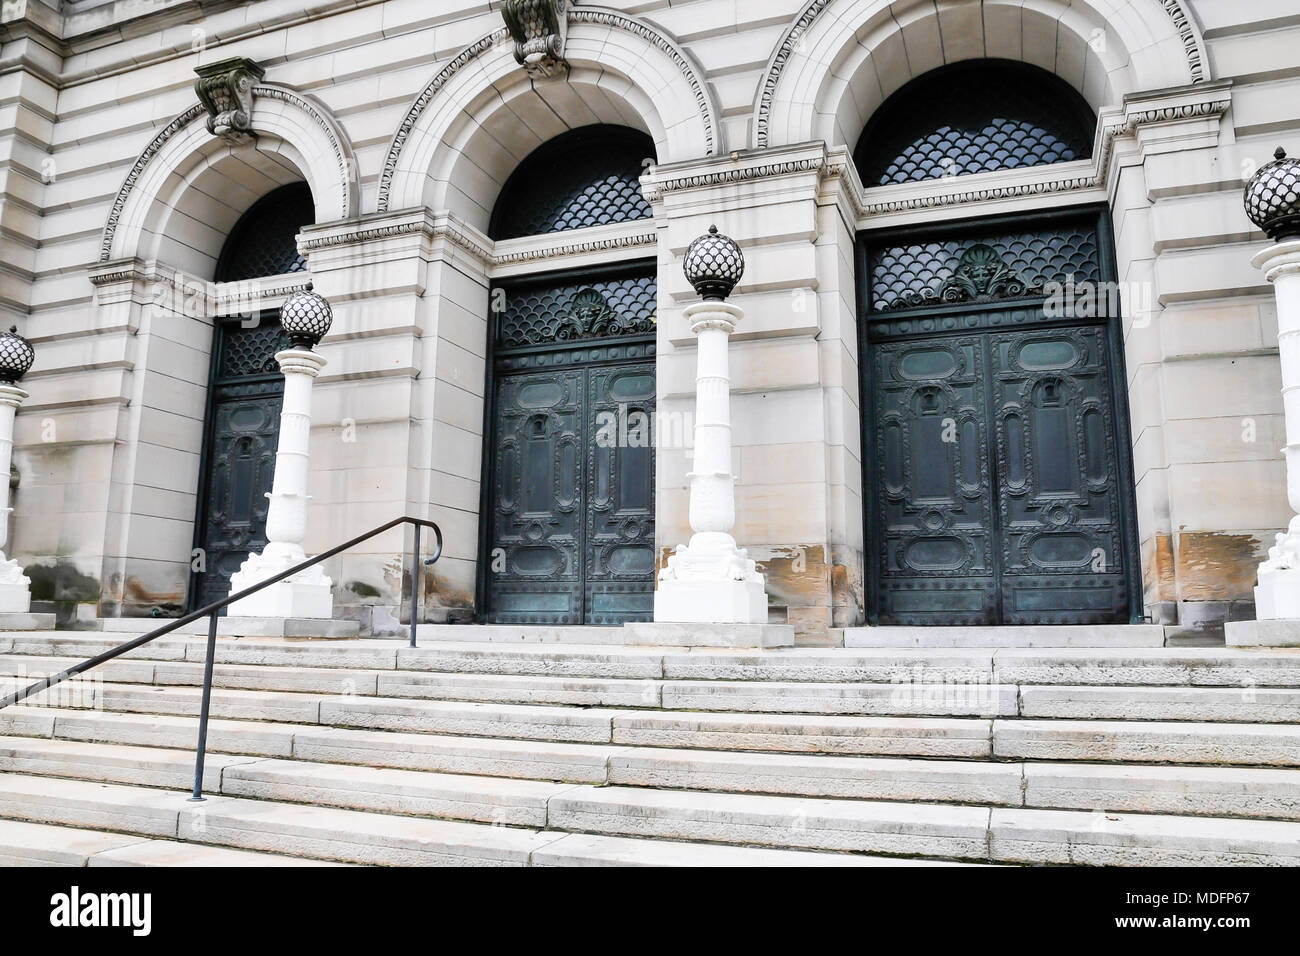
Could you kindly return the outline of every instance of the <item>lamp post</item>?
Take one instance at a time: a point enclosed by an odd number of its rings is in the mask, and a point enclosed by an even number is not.
[[[678,547],[660,574],[654,602],[655,623],[766,624],[768,617],[765,580],[731,534],[736,519],[730,411],[729,337],[743,317],[742,309],[725,301],[744,273],[745,261],[737,242],[718,232],[716,226],[690,244],[684,259],[684,274],[704,300],[686,308],[685,314],[697,339],[697,362],[694,460],[690,480],[689,520],[693,533],[689,543]]]
[[[311,415],[311,387],[327,360],[312,350],[332,325],[332,311],[328,301],[313,291],[310,282],[304,290],[292,294],[282,307],[280,321],[289,338],[291,347],[275,355],[285,379],[281,421],[266,529],[268,543],[261,554],[251,554],[231,579],[232,594],[307,560],[302,546],[307,524],[307,485]],[[228,606],[230,617],[287,618],[333,618],[332,583],[318,564]]]
[[[1289,158],[1280,146],[1273,161],[1260,168],[1245,188],[1244,200],[1247,216],[1275,242],[1253,258],[1253,265],[1262,270],[1274,289],[1277,306],[1278,332],[1286,442],[1287,499],[1293,514],[1286,532],[1276,534],[1276,542],[1257,571],[1256,622],[1229,622],[1226,628],[1229,645],[1263,645],[1300,644],[1300,160]]]
[[[8,543],[9,518],[12,510],[9,506],[11,465],[16,413],[21,404],[30,395],[17,384],[30,368],[34,360],[34,349],[15,327],[0,335],[0,615],[29,615],[31,602],[30,580],[16,561],[5,556],[3,549]]]

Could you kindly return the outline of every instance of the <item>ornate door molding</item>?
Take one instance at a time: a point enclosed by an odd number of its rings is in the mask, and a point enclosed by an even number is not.
[[[489,622],[523,624],[616,624],[652,619],[654,554],[655,271],[653,263],[519,279],[494,288],[492,300],[501,306],[493,315],[485,464],[479,594],[480,617]]]
[[[860,236],[861,308],[868,558],[871,619],[879,623],[940,625],[1105,623],[1135,620],[1140,600],[1129,440],[1118,310],[1064,315],[1046,306],[1058,283],[1105,292],[1114,278],[1106,211],[1092,209]]]

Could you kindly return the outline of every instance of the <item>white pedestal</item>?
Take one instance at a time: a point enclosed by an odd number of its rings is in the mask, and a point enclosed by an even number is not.
[[[268,544],[261,554],[251,554],[231,578],[231,594],[242,591],[308,560],[301,543],[306,536],[308,459],[311,416],[311,385],[326,361],[311,350],[289,349],[275,355],[285,378],[280,431],[266,529]],[[229,605],[227,613],[232,617],[332,618],[332,583],[319,565]]]
[[[1274,289],[1277,307],[1283,406],[1287,443],[1283,451],[1286,457],[1288,502],[1293,513],[1300,514],[1300,240],[1282,241],[1258,253],[1252,264],[1262,270]],[[1300,517],[1293,517],[1286,532],[1277,534],[1276,542],[1259,568],[1255,595],[1257,621],[1292,621],[1300,619]]]
[[[229,605],[227,613],[230,617],[261,618],[332,618],[332,582],[317,566],[301,574],[272,585],[246,598]],[[306,559],[305,554],[300,560],[283,563],[267,559],[265,555],[251,555],[231,578],[232,593],[245,589]]]
[[[15,561],[5,559],[0,551],[0,614],[26,614],[30,612],[31,601],[30,590],[30,582]]]
[[[654,596],[654,622],[669,623],[713,623],[758,625],[767,623],[768,614],[767,599],[762,579],[757,581],[697,580],[662,580]]]
[[[29,393],[16,385],[0,384],[0,549],[8,544],[9,517],[12,511],[9,507],[10,475],[15,418],[17,410]],[[0,550],[0,614],[28,615],[30,611],[30,580],[16,561],[6,558],[4,551]]]
[[[707,301],[689,306],[684,312],[698,340],[694,460],[690,480],[690,523],[694,533],[689,543],[678,547],[659,576],[654,602],[655,623],[692,624],[767,625],[768,613],[764,579],[730,533],[736,522],[730,424],[728,339],[744,312],[725,302]]]

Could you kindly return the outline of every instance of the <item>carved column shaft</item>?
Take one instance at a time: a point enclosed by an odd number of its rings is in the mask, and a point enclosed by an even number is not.
[[[689,520],[693,531],[708,536],[725,536],[726,542],[735,547],[730,534],[735,522],[734,481],[732,458],[732,435],[730,414],[729,337],[743,313],[738,307],[720,302],[706,302],[690,306],[684,311],[698,342],[697,357],[694,462],[690,480]]]

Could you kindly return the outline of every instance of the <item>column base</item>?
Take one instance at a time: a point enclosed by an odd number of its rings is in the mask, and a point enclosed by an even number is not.
[[[1300,568],[1291,568],[1270,570],[1260,569],[1259,576],[1259,583],[1254,589],[1257,619],[1261,621],[1268,620],[1300,620]]]
[[[332,583],[318,565],[292,577],[279,582],[228,606],[227,615],[231,617],[254,618],[296,618],[333,619]],[[262,555],[253,554],[231,578],[231,593],[238,592],[254,585],[301,562],[302,558],[285,560],[269,559]]]
[[[660,580],[654,598],[654,623],[766,625],[768,621],[768,603],[762,578],[756,581],[716,580]]]
[[[29,587],[24,577],[23,583],[0,582],[0,614],[26,614],[30,613],[31,599]]]
[[[16,560],[6,558],[0,550],[0,614],[29,614],[31,602],[30,589],[30,580]]]

